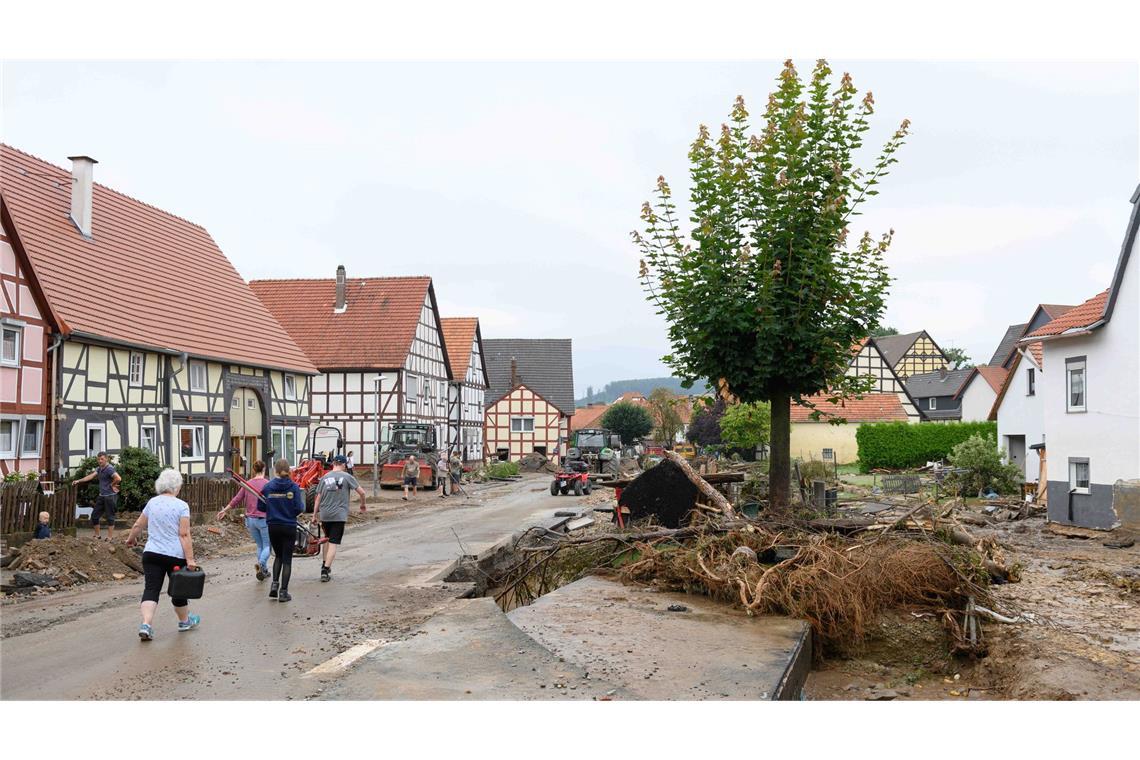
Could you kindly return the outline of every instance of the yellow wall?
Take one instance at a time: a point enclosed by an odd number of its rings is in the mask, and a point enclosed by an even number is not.
[[[919,337],[900,361],[896,369],[899,375],[904,377],[938,371],[939,369],[947,366],[935,344],[926,337]]]
[[[858,458],[858,449],[856,438],[857,424],[832,425],[828,423],[792,423],[790,439],[791,457],[806,460],[822,460],[822,448],[830,448],[834,450],[837,463],[844,464],[855,462]]]

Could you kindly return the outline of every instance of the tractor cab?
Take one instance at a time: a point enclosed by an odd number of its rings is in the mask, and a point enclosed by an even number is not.
[[[436,466],[439,460],[437,445],[436,427],[430,424],[397,422],[390,425],[389,436],[381,455],[381,486],[397,487],[403,484],[402,468],[409,455],[415,455],[420,464],[419,486],[425,488],[435,488],[437,484]]]

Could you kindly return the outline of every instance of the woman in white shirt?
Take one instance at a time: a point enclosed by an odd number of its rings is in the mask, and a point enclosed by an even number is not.
[[[138,632],[141,640],[148,641],[153,638],[152,624],[164,580],[169,577],[175,567],[196,568],[190,529],[190,512],[188,504],[176,497],[183,483],[181,473],[169,468],[162,471],[155,482],[156,496],[150,499],[139,518],[132,527],[127,539],[128,546],[135,546],[140,531],[147,530],[148,536],[142,559],[145,583],[141,604],[142,621]],[[200,616],[189,614],[188,599],[171,598],[178,620],[178,632],[190,631],[200,623]]]

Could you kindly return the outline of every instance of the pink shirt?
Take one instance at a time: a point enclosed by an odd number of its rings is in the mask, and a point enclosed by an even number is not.
[[[260,502],[259,498],[243,486],[239,486],[238,492],[228,506],[233,507],[243,503],[245,510],[245,516],[252,518],[265,518],[264,505]],[[255,477],[246,482],[259,493],[269,481],[263,477]]]

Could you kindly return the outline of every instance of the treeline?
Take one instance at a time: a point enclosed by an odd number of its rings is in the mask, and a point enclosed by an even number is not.
[[[648,397],[653,390],[659,387],[663,387],[678,395],[699,395],[711,392],[706,384],[697,383],[690,389],[682,388],[680,379],[673,377],[659,377],[657,378],[644,378],[615,381],[606,384],[603,388],[596,390],[591,387],[587,387],[587,393],[575,402],[577,406],[584,406],[590,403],[607,403],[612,402],[626,392],[637,392]]]

